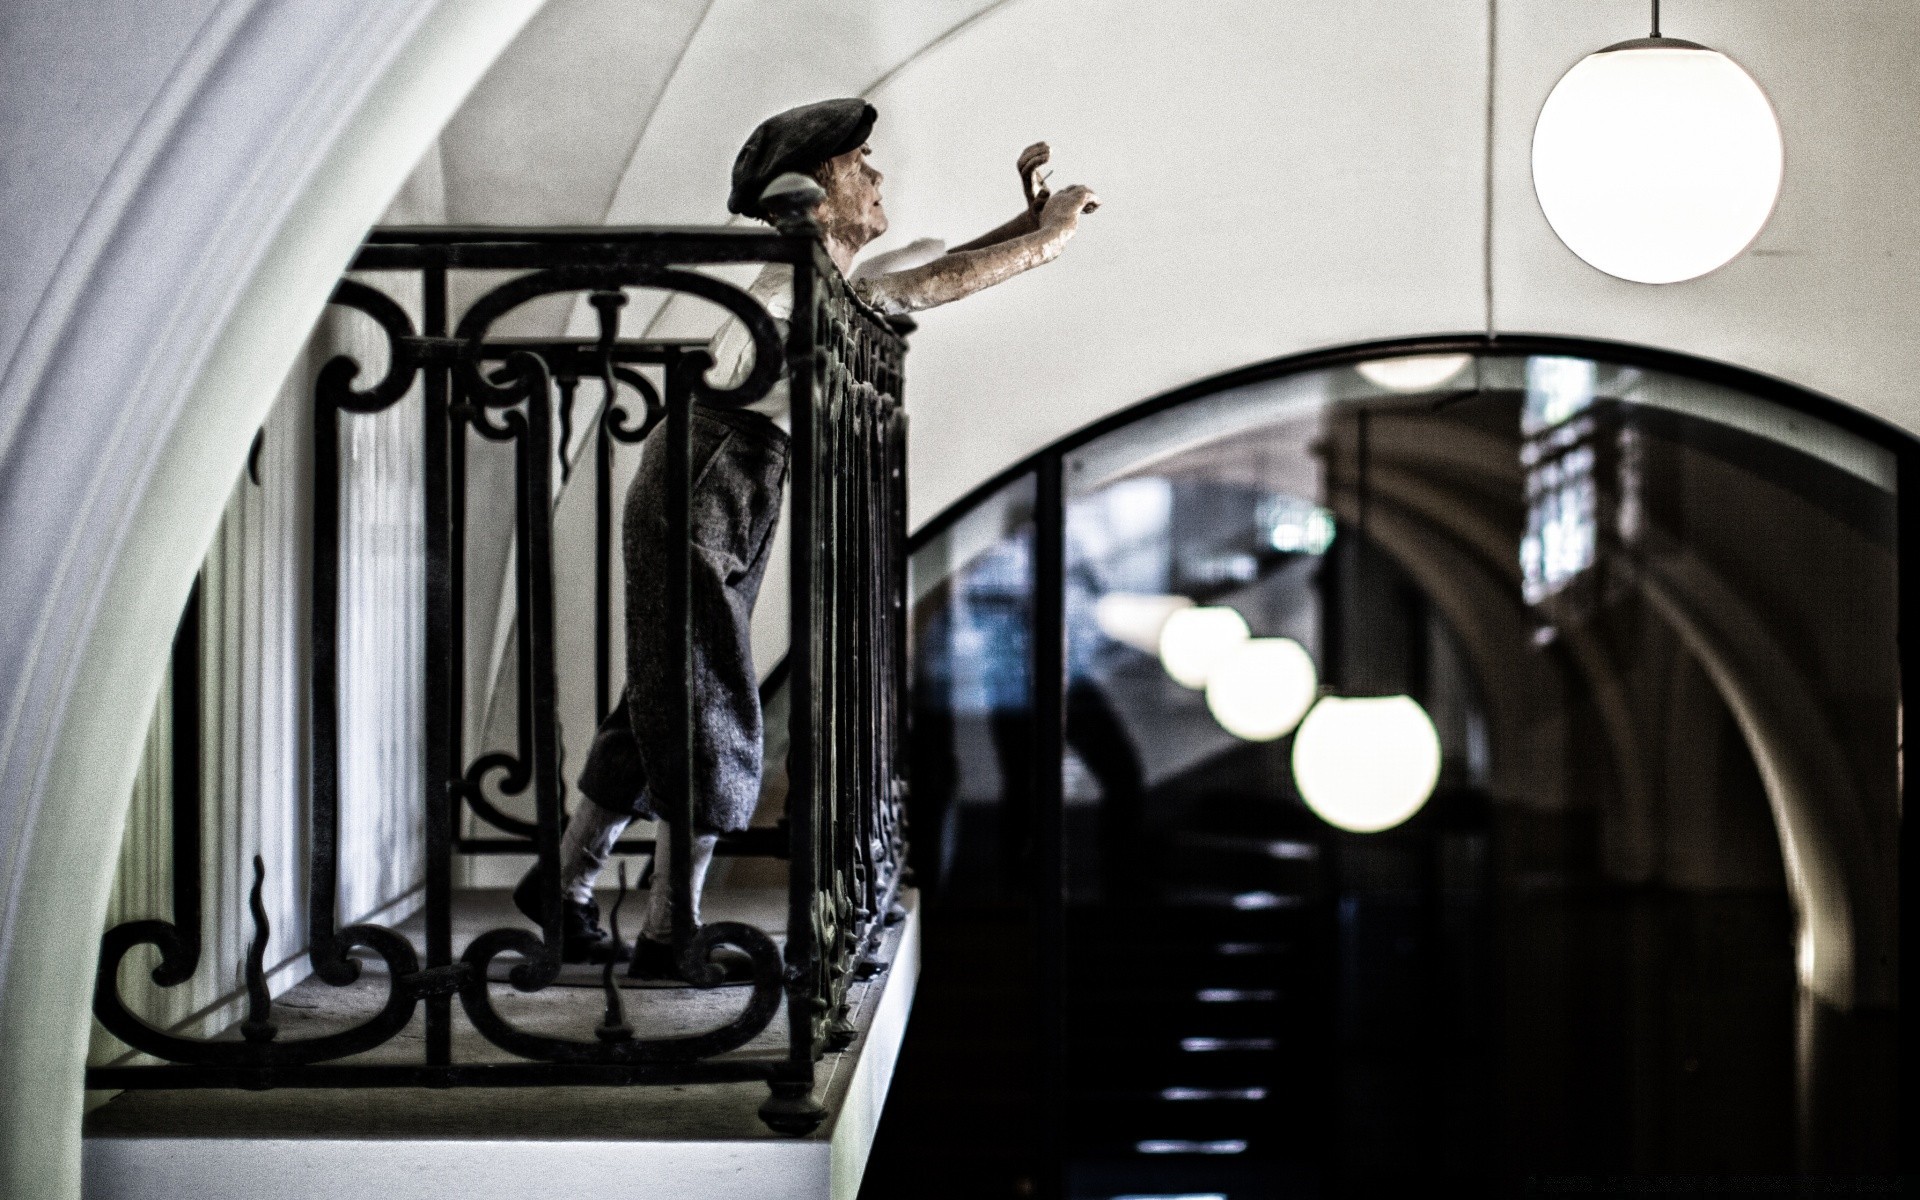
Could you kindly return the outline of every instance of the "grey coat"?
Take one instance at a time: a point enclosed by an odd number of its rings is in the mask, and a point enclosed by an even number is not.
[[[790,457],[787,433],[759,413],[695,408],[692,419],[690,528],[694,544],[690,576],[691,664],[694,824],[698,832],[733,832],[749,826],[760,793],[763,747],[762,715],[750,640],[750,622],[774,539]],[[610,811],[648,818],[671,817],[657,802],[646,781],[670,774],[669,687],[664,639],[666,526],[665,438],[657,433],[649,438],[624,507],[623,553],[626,577],[627,684],[621,702],[599,727],[578,783],[584,796]]]

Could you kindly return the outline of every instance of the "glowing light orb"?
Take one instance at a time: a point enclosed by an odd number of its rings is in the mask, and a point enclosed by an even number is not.
[[[1532,148],[1533,180],[1542,211],[1558,236],[1580,259],[1613,276],[1640,283],[1673,283],[1702,276],[1737,257],[1759,235],[1774,207],[1782,181],[1783,145],[1777,116],[1762,90],[1743,69],[1723,54],[1677,39],[1645,39],[1596,52],[1574,65],[1552,90],[1537,119]]]
[[[1461,373],[1471,361],[1471,355],[1458,353],[1422,355],[1371,360],[1358,364],[1357,370],[1366,379],[1377,386],[1394,392],[1413,393],[1428,391],[1443,385]]]
[[[1217,722],[1229,733],[1247,741],[1272,741],[1292,731],[1313,704],[1318,686],[1317,670],[1310,656],[1298,642],[1285,638],[1251,638],[1229,651],[1211,669],[1205,687],[1206,704]]]
[[[1439,777],[1441,752],[1437,731],[1425,710],[1409,696],[1324,698],[1305,716],[1294,739],[1292,762],[1294,779],[1307,805],[1325,821],[1341,829],[1361,833],[1376,832],[1398,826],[1420,810],[1432,794]]]
[[[1230,652],[1249,639],[1250,631],[1243,617],[1231,607],[1220,606],[1183,607],[1170,614],[1162,627],[1158,644],[1159,659],[1169,676],[1186,688],[1200,690],[1206,686],[1210,672]]]

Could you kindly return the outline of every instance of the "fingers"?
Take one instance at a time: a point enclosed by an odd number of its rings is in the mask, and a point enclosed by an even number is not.
[[[1098,207],[1099,200],[1090,189],[1083,185],[1072,185],[1052,195],[1045,205],[1039,217],[1041,224],[1048,227],[1072,227],[1083,213],[1092,212]]]
[[[1089,213],[1095,211],[1099,205],[1099,197],[1086,185],[1071,185],[1058,192],[1063,204],[1072,203],[1080,212]]]
[[[1018,168],[1021,178],[1023,191],[1028,201],[1029,209],[1037,215],[1049,196],[1045,176],[1039,173],[1050,157],[1050,149],[1046,142],[1038,142],[1024,149],[1018,160]]]

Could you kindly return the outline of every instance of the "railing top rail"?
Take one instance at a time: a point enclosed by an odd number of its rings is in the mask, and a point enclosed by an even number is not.
[[[544,243],[637,241],[687,238],[759,241],[772,245],[794,244],[788,236],[765,226],[657,225],[530,226],[477,224],[473,225],[393,225],[372,227],[365,240],[365,244]]]
[[[822,275],[835,271],[821,243],[809,236],[791,236],[767,229],[699,227],[615,227],[416,226],[374,228],[354,259],[351,270],[397,270],[441,267],[464,269],[546,269],[576,266],[650,266],[772,262],[812,265]]]
[[[428,269],[549,269],[588,266],[610,267],[685,266],[780,262],[809,267],[838,295],[867,317],[895,355],[905,351],[897,328],[859,299],[812,232],[786,233],[762,227],[662,226],[469,226],[379,226],[371,230],[349,269],[357,271]],[[668,346],[669,340],[642,339],[649,345]],[[567,339],[549,339],[545,345],[561,346]]]

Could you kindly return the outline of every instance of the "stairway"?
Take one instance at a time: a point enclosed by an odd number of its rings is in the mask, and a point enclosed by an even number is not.
[[[1135,902],[1071,906],[1067,911],[1063,998],[1066,1032],[1060,1118],[1060,1151],[1068,1200],[1110,1200],[1118,1196],[1229,1196],[1236,1200],[1317,1194],[1315,1168],[1325,1136],[1331,1048],[1324,1019],[1327,997],[1322,906],[1317,905],[1319,848],[1310,842],[1183,830],[1162,860],[1166,873]]]

